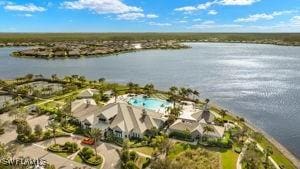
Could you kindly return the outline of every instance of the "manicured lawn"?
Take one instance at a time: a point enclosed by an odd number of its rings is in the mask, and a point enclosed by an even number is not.
[[[86,165],[89,165],[85,163],[84,163],[82,159],[81,159],[79,155],[76,155],[76,156],[73,161]],[[101,164],[98,166],[91,166],[94,168],[100,169],[101,168]]]
[[[151,156],[154,151],[155,150],[151,147],[140,147],[136,148],[132,148],[131,150],[142,153],[148,155],[150,155]]]
[[[227,150],[225,150],[220,153],[221,155],[222,168],[225,169],[234,169],[236,168],[236,164],[238,157],[239,154],[235,153],[233,150],[229,149]]]
[[[73,153],[54,153],[62,157],[66,158],[72,154]]]
[[[143,164],[146,162],[146,158],[142,157],[138,157],[138,158],[135,162],[136,165],[140,168],[142,168]]]
[[[74,158],[74,161],[79,163],[83,163],[83,162],[79,155],[75,155],[77,156]]]
[[[169,157],[170,159],[174,159],[177,155],[186,150],[191,149],[189,145],[188,144],[178,143],[176,144],[172,147],[172,148],[169,153]]]

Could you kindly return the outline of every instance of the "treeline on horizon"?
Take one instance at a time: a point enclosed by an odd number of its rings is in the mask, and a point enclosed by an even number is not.
[[[114,41],[129,40],[133,41],[136,40],[194,40],[198,41],[205,40],[212,40],[216,39],[219,41],[274,41],[279,41],[289,43],[300,42],[300,33],[152,33],[147,33],[0,33],[0,43],[17,42],[56,42],[79,41],[89,41],[116,40]]]

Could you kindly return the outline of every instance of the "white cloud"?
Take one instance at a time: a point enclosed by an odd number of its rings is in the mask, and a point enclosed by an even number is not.
[[[209,10],[208,13],[210,15],[217,15],[219,13],[215,10]]]
[[[74,1],[66,1],[62,3],[62,6],[68,9],[76,9],[78,10],[82,9],[86,9],[90,10],[99,14],[114,14],[133,13],[138,13],[143,11],[140,7],[132,6],[128,5],[124,3],[120,0],[78,0]],[[135,14],[130,14],[133,15]]]
[[[121,20],[136,20],[142,18],[143,18],[146,16],[142,13],[123,13],[125,14],[121,14],[117,15],[117,18]]]
[[[293,16],[290,20],[291,23],[295,25],[299,25],[300,27],[300,16]]]
[[[185,6],[177,8],[175,8],[175,11],[178,11],[186,13],[190,13],[201,10],[206,10],[215,5],[227,6],[231,5],[232,6],[238,6],[253,5],[251,4],[261,1],[259,0],[215,0],[213,1],[209,1],[205,3],[200,4],[193,6]]]
[[[202,21],[202,19],[200,18],[196,18],[192,20],[195,22]]]
[[[223,5],[253,5],[251,4],[261,1],[259,0],[222,0],[219,2]]]
[[[181,23],[187,23],[187,21],[185,20],[181,20],[177,22]]]
[[[212,21],[208,20],[210,21],[205,21],[200,24],[204,25],[208,25],[215,24],[215,21]]]
[[[155,14],[147,14],[146,17],[150,19],[154,18],[158,18],[159,16]]]
[[[258,14],[250,15],[247,17],[243,18],[239,18],[234,21],[235,22],[255,22],[259,20],[271,20],[275,18],[276,16],[280,16],[282,15],[294,13],[296,11],[275,11],[275,12],[268,14],[264,13]]]
[[[28,17],[32,17],[34,15],[30,14],[26,14],[23,16]]]
[[[43,7],[37,6],[33,4],[20,5],[9,3],[5,5],[4,8],[5,9],[10,11],[14,11],[29,12],[42,12],[47,10]]]
[[[186,6],[174,9],[176,10],[174,11],[179,11],[187,13],[195,12],[196,11],[208,9],[208,8],[217,3],[219,2],[216,0],[215,1],[211,1],[210,3],[210,1],[205,3],[199,4],[195,6]]]
[[[197,7],[198,10],[203,10],[207,9],[213,5],[218,3],[219,2],[215,0],[215,1],[203,3],[204,4],[199,4]]]
[[[175,11],[187,12],[191,12],[199,10],[197,9],[199,8],[192,6],[183,6],[185,7],[176,8]]]
[[[152,26],[172,26],[172,24],[168,23],[164,23],[152,22],[147,23]]]
[[[137,12],[139,13],[125,13],[117,15],[117,19],[122,20],[136,20],[144,18],[148,18],[150,19],[157,18],[158,16],[154,14],[148,14],[146,15],[142,13]]]

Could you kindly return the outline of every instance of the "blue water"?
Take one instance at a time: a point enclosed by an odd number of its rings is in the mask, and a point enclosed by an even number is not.
[[[139,107],[144,107],[144,108],[156,111],[159,109],[163,109],[167,107],[170,107],[171,105],[172,104],[168,102],[163,100],[152,98],[136,97],[131,98],[128,102],[131,104],[131,105]]]

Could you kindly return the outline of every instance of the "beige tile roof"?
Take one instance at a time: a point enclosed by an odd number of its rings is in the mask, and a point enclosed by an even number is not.
[[[150,129],[154,127],[158,127],[164,122],[161,118],[162,115],[159,113],[147,110],[147,115],[143,117],[143,109],[132,106],[125,103],[117,103],[116,105],[118,108],[118,112],[116,116],[112,122],[110,126],[110,128],[118,128],[122,130],[122,131],[129,132],[133,131],[133,130],[138,133],[142,133],[146,131],[148,129]]]
[[[96,89],[88,89],[84,90],[78,94],[78,97],[84,98],[93,97],[93,95],[98,93],[100,92]]]
[[[94,118],[94,114],[97,114],[101,109],[95,102],[93,99],[82,99],[78,100],[75,100],[75,101],[71,103],[71,109],[72,115],[80,120],[85,120],[87,117],[92,118],[89,116],[93,116]]]

